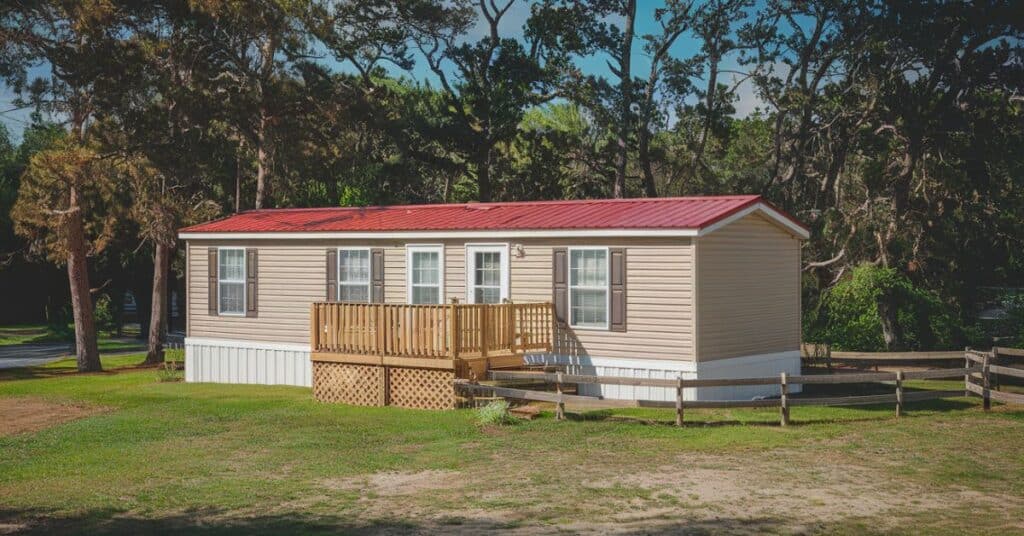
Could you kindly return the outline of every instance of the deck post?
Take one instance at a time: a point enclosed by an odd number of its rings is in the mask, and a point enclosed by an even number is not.
[[[556,404],[556,420],[565,420],[564,407],[564,402],[562,388],[563,373],[559,370],[556,374],[556,391],[558,396],[558,400]]]
[[[904,375],[903,371],[896,371],[896,417],[901,417],[903,412],[904,399],[903,380]]]
[[[783,371],[780,375],[780,391],[781,391],[780,421],[782,426],[787,426],[789,422],[788,391],[787,376]]]
[[[507,301],[506,307],[507,315],[507,334],[510,352],[514,355],[517,353],[516,348],[516,337],[515,306],[511,300],[506,299]]]
[[[982,376],[983,410],[987,412],[991,410],[991,401],[990,392],[991,388],[990,375],[990,358],[988,354],[983,357],[982,372]]]
[[[676,396],[676,417],[675,426],[683,426],[683,380],[681,376],[677,379]]]
[[[319,334],[321,330],[320,325],[317,305],[315,302],[310,304],[310,343],[312,351],[317,351],[319,348]]]
[[[450,332],[449,336],[450,342],[450,354],[453,360],[458,359],[460,350],[459,348],[460,326],[458,308],[458,298],[452,298],[449,307],[449,313],[451,317],[451,320],[449,324]]]

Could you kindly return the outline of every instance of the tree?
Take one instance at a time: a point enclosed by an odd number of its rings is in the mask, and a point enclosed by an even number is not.
[[[85,210],[103,208],[86,202],[90,190],[101,191],[102,178],[87,175],[100,170],[92,150],[87,147],[89,126],[95,112],[94,101],[96,95],[105,91],[116,91],[118,66],[111,61],[123,36],[125,12],[114,2],[88,3],[69,3],[53,1],[4,3],[0,8],[0,34],[5,45],[0,60],[0,72],[14,89],[27,96],[37,108],[53,112],[68,118],[69,142],[63,148],[34,157],[27,178],[62,189],[51,194],[37,189],[31,182],[22,184],[22,190],[39,194],[32,200],[41,203],[35,208],[19,199],[22,232],[33,236],[37,232],[48,234],[42,242],[51,247],[50,257],[66,262],[75,321],[76,349],[79,370],[100,370],[89,282],[86,222],[92,217]],[[49,65],[49,80],[28,80],[28,66],[37,64]]]
[[[108,160],[103,159],[93,148],[82,145],[71,136],[54,148],[43,151],[33,156],[21,182],[17,202],[12,211],[16,232],[33,241],[33,249],[57,264],[67,264],[71,285],[76,334],[76,351],[79,371],[102,370],[98,358],[96,337],[86,259],[102,250],[112,237],[117,214],[111,209],[124,201],[114,201],[117,194],[113,170]]]
[[[197,30],[204,38],[209,60],[218,66],[217,76],[212,79],[210,91],[225,101],[220,118],[233,129],[238,139],[239,151],[243,153],[250,147],[255,153],[256,183],[254,208],[263,208],[271,197],[274,154],[273,131],[276,123],[304,101],[304,96],[282,91],[282,87],[291,75],[290,70],[306,60],[316,57],[312,37],[306,25],[306,16],[314,7],[310,0],[291,1],[277,0],[267,2],[218,0],[197,0],[192,3],[197,11],[190,14]]]
[[[444,126],[436,129],[470,165],[475,176],[477,200],[487,202],[495,198],[493,170],[495,166],[496,146],[514,139],[526,108],[555,98],[554,83],[565,64],[555,43],[534,32],[526,32],[527,43],[500,34],[499,30],[503,17],[518,0],[508,0],[500,4],[487,0],[478,0],[477,9],[487,25],[485,36],[475,43],[461,42],[472,21],[468,5],[457,5],[447,10],[449,15],[440,19],[444,23],[421,27],[417,33],[417,45],[433,74],[439,81],[443,107],[433,110],[433,115],[444,122]]]

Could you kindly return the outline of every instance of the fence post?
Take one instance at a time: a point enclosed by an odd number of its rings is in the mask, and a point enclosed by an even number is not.
[[[904,402],[903,397],[904,393],[903,388],[903,371],[896,371],[896,417],[900,417],[902,415]]]
[[[564,409],[564,402],[562,388],[563,373],[559,370],[556,374],[556,391],[558,396],[558,400],[556,404],[556,420],[565,420]]]
[[[681,376],[677,379],[676,396],[676,426],[683,426],[683,381]]]
[[[968,398],[971,394],[971,391],[969,390],[970,380],[970,372],[966,372],[964,376],[964,396]],[[965,355],[964,366],[965,369],[970,369],[972,366],[972,361],[968,357],[968,352],[970,351],[970,347],[966,346],[964,350]]]
[[[990,390],[991,386],[990,379],[990,358],[988,354],[983,357],[982,372],[983,402],[983,410],[987,412],[991,410],[991,405]]]
[[[782,426],[787,426],[789,422],[788,391],[787,376],[785,372],[780,373],[780,385],[781,397],[780,418]]]

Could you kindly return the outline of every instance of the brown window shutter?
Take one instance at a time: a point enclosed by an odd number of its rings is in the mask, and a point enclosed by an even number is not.
[[[373,248],[370,253],[371,269],[371,294],[370,299],[371,303],[384,303],[384,248]]]
[[[337,262],[337,248],[330,248],[326,250],[326,302],[336,302],[338,297],[337,286],[338,269]]]
[[[208,247],[208,311],[210,315],[218,315],[218,268],[218,251],[216,247]]]
[[[626,248],[609,248],[610,266],[610,318],[609,327],[610,331],[621,332],[626,332]]]
[[[246,317],[257,317],[258,313],[258,250],[254,248],[246,248],[245,252],[246,256]]]
[[[555,312],[555,319],[557,324],[563,327],[567,325],[568,321],[568,255],[567,248],[553,248],[553,264],[552,268],[553,288],[553,300]]]

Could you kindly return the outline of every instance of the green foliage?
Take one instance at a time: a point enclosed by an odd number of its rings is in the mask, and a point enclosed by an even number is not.
[[[1018,348],[1024,348],[1024,293],[1016,293],[1008,296],[1003,299],[1003,305],[1008,315],[1006,321],[1007,332],[1014,338],[1013,345]]]
[[[157,381],[162,383],[183,381],[183,370],[179,367],[180,363],[176,361],[166,361],[157,367],[156,373]]]
[[[117,327],[117,318],[115,306],[108,294],[102,294],[94,301],[94,319],[97,330],[105,331],[109,333],[115,331]]]
[[[477,409],[476,419],[478,424],[482,426],[489,425],[503,426],[513,424],[518,420],[509,412],[509,403],[504,400],[493,400],[486,405]]]
[[[861,351],[885,351],[885,346],[879,312],[879,301],[893,295],[898,305],[897,322],[910,350],[951,349],[963,346],[963,341],[974,338],[953,313],[953,309],[946,305],[933,293],[917,287],[904,275],[894,269],[865,264],[855,268],[851,276],[828,290],[823,296],[816,323],[811,323],[806,337],[809,341],[830,343],[836,350]]]

